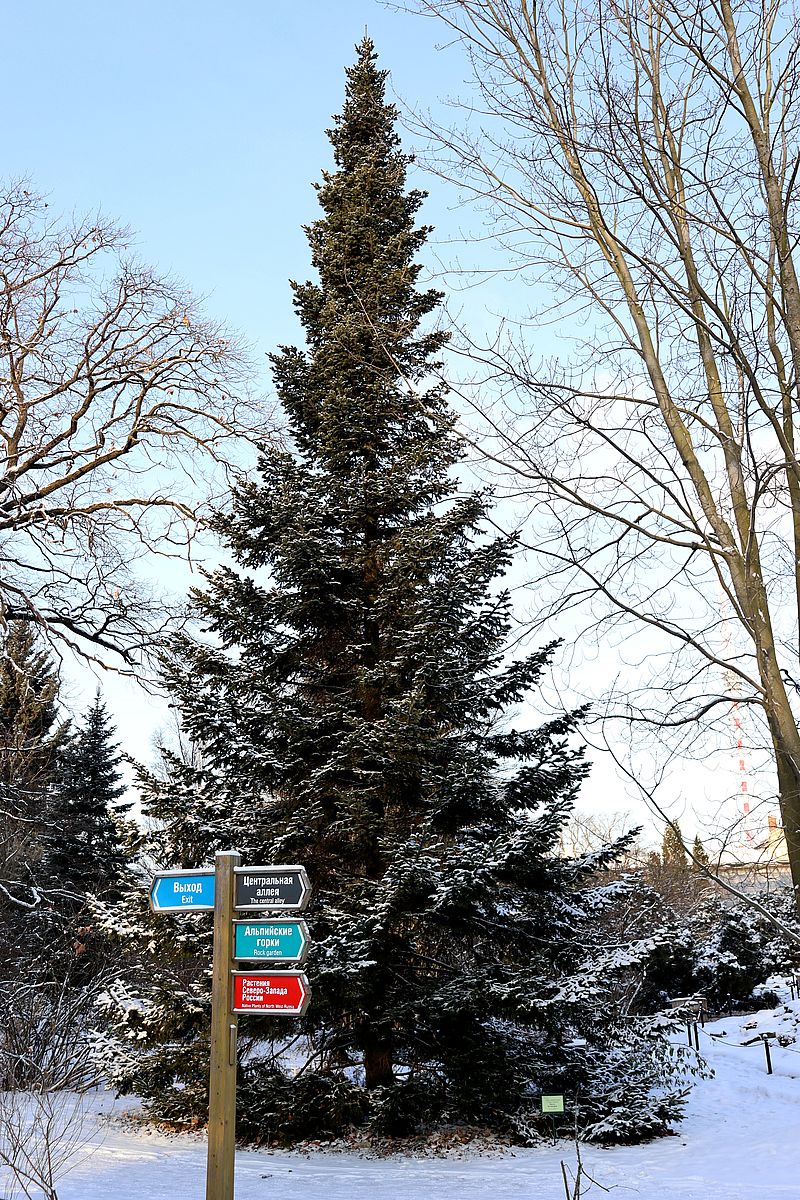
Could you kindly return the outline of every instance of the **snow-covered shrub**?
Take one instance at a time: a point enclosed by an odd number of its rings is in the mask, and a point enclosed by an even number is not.
[[[208,1076],[210,995],[207,978],[211,960],[210,929],[183,916],[182,946],[189,942],[188,926],[194,924],[198,942],[191,942],[195,951],[207,948],[208,956],[205,962],[193,956],[182,961],[166,957],[155,974],[146,959],[143,968],[130,964],[127,980],[118,979],[97,997],[97,1014],[107,1028],[95,1034],[93,1044],[95,1059],[107,1082],[123,1095],[133,1094],[152,1101],[151,1110],[160,1121],[179,1127],[192,1127],[205,1122],[208,1109]],[[119,920],[130,937],[130,912]],[[134,897],[128,902],[132,911],[137,905]],[[120,934],[116,916],[112,927]],[[141,903],[143,920],[149,920]]]
[[[704,994],[712,1008],[718,1007],[729,999],[736,1001],[748,998],[756,985],[764,980],[770,972],[764,959],[765,937],[764,924],[753,910],[740,905],[733,907],[725,905],[717,897],[708,897],[690,924],[696,940],[696,951],[693,976],[696,991]]]
[[[626,945],[637,939],[640,952],[617,976],[618,1002],[631,1013],[648,1014],[667,1007],[672,998],[702,993],[712,1009],[731,1003],[747,1003],[756,987],[772,974],[784,972],[800,961],[800,941],[793,941],[792,933],[800,930],[790,895],[758,896],[758,904],[768,909],[775,919],[771,920],[745,899],[733,903],[707,886],[701,890],[690,912],[677,913],[659,891],[641,878],[626,877],[614,882],[615,904],[601,903],[597,909],[598,943]]]
[[[310,1138],[321,1140],[333,1140],[350,1128],[364,1125],[370,1101],[365,1090],[341,1075],[315,1073],[301,1074],[294,1078],[288,1077],[271,1063],[263,1060],[246,1064],[239,1074],[237,1133],[239,1137],[256,1144],[290,1144]]]
[[[564,1097],[564,1113],[555,1118],[542,1114],[539,1092],[513,1115],[510,1132],[522,1144],[532,1144],[551,1135],[553,1119],[559,1136],[601,1143],[633,1143],[665,1134],[682,1119],[686,1099],[695,1078],[709,1074],[706,1065],[691,1048],[674,1040],[679,1025],[670,1017],[659,1013],[656,1017],[621,1020],[613,1031],[607,1029],[594,1040],[561,1050],[562,1068],[543,1075],[540,1092],[560,1094]]]
[[[760,985],[754,989],[752,997],[754,1003],[760,1008],[768,1009],[777,1007],[781,1002],[781,998],[777,992],[772,988],[765,985]]]
[[[794,968],[800,961],[800,943],[797,939],[800,929],[792,898],[788,893],[757,897],[758,903],[774,917],[772,921],[744,898],[733,905],[708,892],[687,925],[694,944],[693,989],[706,995],[711,1006],[750,1001],[755,990],[772,975]]]
[[[447,1106],[447,1090],[443,1079],[432,1072],[424,1072],[412,1076],[393,1087],[376,1089],[370,1094],[369,1130],[372,1137],[404,1137],[420,1131],[434,1128],[446,1122]]]
[[[695,977],[696,955],[696,946],[691,930],[674,915],[665,913],[652,933],[652,948],[643,963],[640,985],[633,1008],[636,1013],[649,1013],[667,1007],[672,997],[693,994],[697,989]]]
[[[764,920],[763,957],[764,968],[769,974],[779,975],[800,969],[800,918],[792,892],[788,888],[769,894],[762,894],[757,897],[758,901],[769,913],[773,919],[773,924]]]
[[[686,1101],[694,1079],[710,1074],[703,1060],[688,1047],[675,1043],[676,1023],[662,1016],[629,1020],[617,1041],[609,1045],[600,1068],[588,1071],[583,1092],[578,1095],[577,1122],[583,1140],[605,1143],[629,1143],[664,1134],[682,1118]]]

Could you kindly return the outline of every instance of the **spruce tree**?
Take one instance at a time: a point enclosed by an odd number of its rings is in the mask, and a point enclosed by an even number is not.
[[[111,897],[116,895],[129,865],[129,833],[122,820],[131,805],[119,803],[126,791],[120,770],[121,756],[110,717],[98,691],[93,703],[61,751],[57,780],[50,796],[42,868],[76,910],[84,907],[87,896]]]
[[[125,792],[120,771],[121,754],[114,740],[115,732],[98,690],[92,705],[61,746],[57,774],[49,792],[42,839],[42,855],[37,874],[48,899],[37,919],[29,923],[28,943],[32,952],[39,950],[37,972],[54,980],[69,979],[72,987],[93,985],[120,955],[105,936],[99,937],[93,907],[98,900],[118,901],[124,886],[131,887],[133,829],[124,818],[131,805],[119,803]]]
[[[462,453],[443,385],[432,383],[446,336],[429,323],[441,296],[419,287],[419,252],[428,231],[414,222],[424,194],[405,185],[409,158],[401,150],[373,46],[366,37],[347,76],[345,105],[329,133],[335,163],[317,192],[323,215],[307,228],[316,280],[292,286],[306,347],[285,347],[272,358],[276,385],[293,436],[293,451],[264,451],[257,478],[242,482],[215,527],[237,564],[214,573],[193,600],[208,635],[201,643],[182,638],[172,649],[167,673],[186,729],[203,756],[201,765],[170,757],[166,775],[144,778],[146,811],[155,823],[160,866],[197,866],[234,844],[248,864],[303,862],[312,880],[312,1003],[298,1029],[308,1038],[308,1062],[296,1083],[280,1054],[264,1059],[264,1038],[290,1024],[251,1022],[262,1044],[241,1074],[240,1131],[261,1137],[333,1133],[360,1116],[376,1131],[395,1132],[445,1120],[480,1120],[509,1126],[540,1086],[580,1090],[588,1124],[615,1094],[631,1119],[625,1133],[651,1126],[652,1054],[626,1097],[613,1074],[632,1058],[629,1044],[604,1068],[610,1016],[597,999],[603,987],[591,962],[591,924],[598,894],[587,882],[612,856],[611,850],[568,861],[557,856],[559,834],[586,768],[570,742],[578,714],[563,714],[537,729],[513,728],[505,714],[524,700],[546,669],[552,646],[512,663],[505,656],[511,604],[500,583],[513,546],[483,534],[487,497],[461,494],[453,471]],[[121,992],[108,998],[129,1053],[113,1049],[117,1082],[148,1092],[156,1111],[171,1117],[199,1100],[207,1006],[208,926],[200,915],[180,923],[144,917],[143,935],[162,971],[140,1004]],[[590,1040],[595,1052],[578,1057],[563,1048],[578,1033]]]
[[[13,903],[8,893],[24,906],[34,902],[28,890],[42,853],[42,824],[49,793],[57,776],[59,756],[67,726],[59,720],[58,707],[59,682],[57,669],[48,654],[39,647],[31,625],[18,621],[4,628],[0,644],[0,880],[6,887],[5,900]]]

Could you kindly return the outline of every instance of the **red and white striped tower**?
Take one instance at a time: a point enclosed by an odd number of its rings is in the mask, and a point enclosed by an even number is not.
[[[743,733],[742,720],[742,710],[737,698],[733,704],[731,712],[737,763],[738,792],[743,818],[741,823],[742,831],[741,845],[749,847],[753,845],[755,840],[755,833],[750,804],[751,795]],[[739,681],[735,679],[735,686],[741,686]]]

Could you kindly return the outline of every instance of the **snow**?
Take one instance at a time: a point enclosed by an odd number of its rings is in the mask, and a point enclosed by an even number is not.
[[[606,1149],[583,1146],[584,1167],[604,1187],[618,1189],[618,1195],[677,1200],[774,1200],[800,1195],[797,1148],[800,1131],[800,1043],[789,1040],[800,1032],[800,1001],[788,1002],[777,1009],[717,1020],[700,1032],[702,1051],[715,1070],[715,1077],[696,1085],[680,1134],[641,1146]],[[560,1161],[574,1168],[575,1148],[566,1140],[555,1145],[504,1153],[468,1152],[450,1158],[364,1157],[356,1153],[237,1151],[236,1200],[376,1200],[395,1200],[409,1194],[439,1200],[560,1200],[564,1195]],[[119,1118],[124,1106],[101,1093],[93,1097],[87,1124],[92,1134],[90,1152],[58,1186],[59,1200],[191,1200],[205,1195],[205,1144],[202,1136],[162,1134]],[[762,1032],[775,1032],[788,1045],[771,1044],[774,1075],[767,1075],[763,1044],[742,1045]],[[586,1184],[582,1196],[599,1197],[605,1193]]]

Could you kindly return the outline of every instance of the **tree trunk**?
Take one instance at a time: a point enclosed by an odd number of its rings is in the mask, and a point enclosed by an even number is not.
[[[392,1049],[390,1041],[386,1038],[369,1033],[364,1043],[364,1054],[365,1086],[369,1090],[382,1086],[392,1086],[395,1081],[393,1070]]]
[[[770,720],[777,770],[780,811],[791,873],[796,906],[800,909],[800,772],[797,758],[786,745],[786,741],[774,721]]]
[[[800,909],[800,734],[777,659],[769,612],[766,589],[759,573],[756,588],[750,588],[741,593],[745,600],[744,610],[750,618],[750,627],[753,631],[758,665],[763,691],[763,706],[774,749],[781,817],[786,843],[796,906]]]

